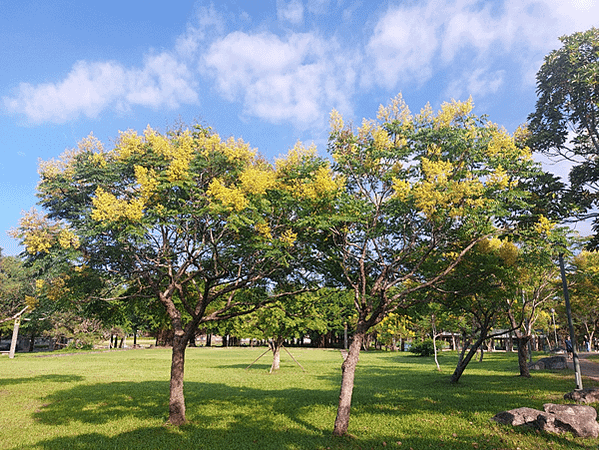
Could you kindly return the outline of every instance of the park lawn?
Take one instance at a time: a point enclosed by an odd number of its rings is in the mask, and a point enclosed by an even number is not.
[[[299,449],[536,449],[597,448],[598,441],[540,433],[498,425],[488,420],[497,412],[522,406],[540,409],[547,402],[564,403],[563,394],[575,388],[572,371],[534,373],[531,379],[518,378],[516,354],[496,353],[486,354],[482,363],[472,362],[457,385],[449,385],[448,379],[456,363],[456,353],[443,353],[440,359],[442,371],[438,373],[432,359],[415,357],[407,353],[363,352],[357,370],[349,437],[335,438],[331,435],[336,412],[342,357],[337,350],[289,349],[306,370],[302,370],[283,352],[280,373],[269,374],[268,354],[247,371],[247,366],[263,352],[264,348],[189,348],[186,357],[185,387],[188,424],[178,428],[167,425],[170,349],[149,349],[81,353],[51,357],[18,354],[14,360],[0,357],[0,449],[73,449]],[[584,386],[593,386],[586,378]]]

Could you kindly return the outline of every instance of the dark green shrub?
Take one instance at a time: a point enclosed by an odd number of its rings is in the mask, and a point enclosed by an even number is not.
[[[419,356],[430,356],[434,354],[434,347],[432,339],[426,339],[426,340],[413,344],[409,350],[410,352],[418,355]]]

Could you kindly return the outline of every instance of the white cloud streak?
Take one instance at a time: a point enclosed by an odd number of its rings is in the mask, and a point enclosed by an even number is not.
[[[125,111],[136,105],[154,108],[163,107],[173,109],[184,103],[194,103],[198,101],[194,80],[186,66],[167,52],[146,57],[142,68],[127,69],[117,62],[92,62],[80,61],[75,64],[64,80],[56,83],[45,83],[34,86],[28,83],[20,83],[15,96],[3,98],[4,105],[8,112],[25,115],[30,122],[35,123],[49,122],[62,123],[84,116],[88,118],[96,118],[108,108]]]

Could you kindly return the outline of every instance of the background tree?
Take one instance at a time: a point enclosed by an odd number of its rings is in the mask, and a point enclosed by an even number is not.
[[[571,294],[572,315],[575,322],[582,331],[581,335],[586,335],[591,343],[595,340],[597,332],[599,329],[599,253],[596,251],[582,251],[571,260],[572,270],[570,274],[570,282],[569,287]]]
[[[243,318],[239,332],[241,336],[248,336],[258,339],[267,341],[272,354],[272,363],[270,373],[280,369],[280,353],[286,340],[302,338],[311,331],[322,332],[327,329],[327,324],[320,310],[321,305],[319,301],[321,297],[318,292],[308,292],[287,297],[284,302],[277,301]]]
[[[3,256],[0,248],[0,311],[0,324],[12,322],[13,316],[23,310],[28,304],[26,300],[34,295],[35,284],[31,282],[30,274],[20,258],[12,256]],[[30,304],[31,308],[35,305]]]
[[[235,296],[236,291],[252,287],[267,287],[274,279],[282,288],[286,281],[308,284],[304,276],[312,253],[309,238],[316,236],[314,224],[319,218],[315,213],[338,188],[326,161],[317,157],[314,150],[298,145],[273,167],[241,140],[223,140],[209,129],[197,125],[190,129],[179,129],[163,134],[148,127],[141,136],[133,131],[122,132],[114,148],[108,151],[92,136],[81,141],[77,149],[65,153],[60,159],[41,163],[38,190],[40,203],[48,212],[48,220],[60,220],[78,241],[79,255],[69,261],[76,267],[85,266],[117,286],[137,287],[140,293],[150,291],[166,310],[174,334],[170,384],[169,423],[176,425],[186,422],[183,387],[185,350],[191,337],[203,322],[223,320],[253,311],[264,303],[286,295],[285,289],[249,303]],[[51,247],[32,239],[34,235],[23,222],[18,232],[32,258],[52,257]]]
[[[348,428],[354,376],[362,342],[367,332],[392,312],[411,303],[417,292],[429,289],[447,277],[479,240],[496,232],[495,225],[500,224],[502,229],[510,227],[511,216],[508,205],[522,201],[524,194],[518,186],[518,180],[530,177],[533,166],[528,150],[519,148],[509,134],[495,125],[480,120],[473,114],[471,101],[446,103],[436,115],[428,106],[414,118],[399,96],[386,108],[380,108],[377,120],[365,120],[358,129],[344,125],[341,117],[334,111],[331,117],[332,130],[329,142],[329,149],[336,163],[336,169],[345,179],[345,190],[337,205],[337,222],[332,229],[332,238],[325,249],[331,277],[353,292],[354,305],[358,318],[348,356],[342,366],[342,382],[334,435],[344,435]]]
[[[535,110],[529,117],[531,136],[529,142],[533,150],[542,152],[550,156],[558,156],[574,163],[570,173],[571,188],[579,210],[573,212],[581,214],[597,205],[599,198],[599,166],[596,158],[599,153],[599,67],[599,29],[592,28],[587,31],[561,37],[562,47],[549,53],[537,75],[537,92],[538,98]],[[591,211],[586,217],[594,217],[595,232],[599,226],[596,212]],[[598,242],[597,237],[591,244],[596,246]]]

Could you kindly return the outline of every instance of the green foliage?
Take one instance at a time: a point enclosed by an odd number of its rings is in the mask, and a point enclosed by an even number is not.
[[[409,350],[410,352],[423,357],[428,357],[434,355],[434,344],[432,339],[427,339],[416,343],[411,346]]]
[[[597,88],[599,77],[599,29],[593,28],[561,37],[562,47],[549,53],[537,75],[537,90],[538,98],[535,110],[529,117],[531,135],[528,143],[533,149],[551,155],[562,156],[575,163],[570,172],[570,178],[572,194],[571,213],[583,213],[597,205],[599,193],[596,188],[599,175],[596,157],[599,153],[599,95]],[[596,238],[592,245],[598,244]],[[596,219],[595,228],[599,224]],[[590,215],[597,217],[594,213]]]

